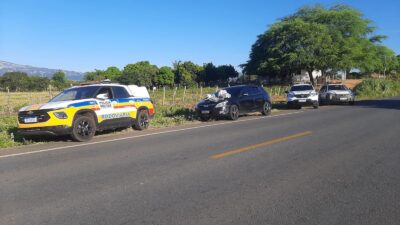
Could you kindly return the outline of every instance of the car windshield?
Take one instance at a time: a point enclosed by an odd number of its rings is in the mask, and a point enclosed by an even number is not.
[[[329,85],[328,88],[328,90],[347,90],[347,88],[343,85]]]
[[[232,96],[235,97],[239,96],[240,92],[242,89],[242,87],[229,87],[227,88],[222,89],[225,90]]]
[[[297,86],[292,86],[290,90],[291,91],[306,91],[313,90],[313,87],[310,85],[295,85]]]
[[[50,102],[66,101],[93,98],[95,94],[99,87],[95,86],[89,86],[85,87],[80,87],[72,88],[65,90],[59,94],[49,101]]]

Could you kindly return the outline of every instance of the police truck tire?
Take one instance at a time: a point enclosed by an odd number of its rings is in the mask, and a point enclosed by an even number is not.
[[[73,123],[72,128],[71,136],[74,141],[83,142],[91,140],[95,134],[96,130],[96,125],[94,120],[92,116],[80,115],[75,119]]]
[[[134,124],[133,128],[136,130],[144,130],[148,128],[149,124],[149,115],[147,110],[140,110],[138,113],[137,118]]]

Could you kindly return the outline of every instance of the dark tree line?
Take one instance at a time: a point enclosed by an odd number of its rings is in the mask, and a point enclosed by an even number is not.
[[[190,61],[178,61],[174,62],[172,67],[164,66],[160,68],[147,61],[140,61],[135,63],[126,65],[122,71],[115,67],[110,67],[105,70],[97,70],[88,72],[84,78],[87,81],[101,80],[108,79],[125,84],[134,84],[146,86],[170,86],[174,85],[189,86],[194,86],[200,84],[207,85],[214,82],[222,82],[227,81],[228,78],[234,78],[239,76],[239,74],[232,65],[224,65],[216,66],[210,62],[203,65],[198,65]]]
[[[5,91],[8,89],[10,91],[43,91],[49,88],[50,84],[55,90],[61,90],[71,85],[72,81],[66,80],[64,72],[58,71],[53,74],[52,78],[50,79],[46,77],[36,76],[29,76],[23,72],[7,72],[0,77],[0,90]]]

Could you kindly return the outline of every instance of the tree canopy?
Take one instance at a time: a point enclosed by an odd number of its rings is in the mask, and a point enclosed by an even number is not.
[[[349,71],[354,68],[369,72],[377,70],[382,63],[382,58],[378,53],[386,58],[394,59],[394,53],[389,51],[380,42],[386,36],[374,34],[375,28],[371,26],[371,21],[364,18],[361,12],[348,6],[338,5],[328,8],[318,5],[299,9],[295,14],[285,17],[272,25],[263,34],[259,35],[252,47],[249,59],[246,63],[242,65],[244,73],[265,76],[275,76],[286,77],[291,75],[294,71],[303,70],[307,70],[313,83],[312,70],[320,70],[324,73],[328,70],[342,70]]]
[[[28,76],[26,73],[22,72],[8,72],[1,76],[0,77],[0,89],[2,90],[6,90],[7,88],[11,91],[42,91],[47,89],[50,83],[49,79],[45,77],[35,76]]]
[[[141,61],[133,64],[129,64],[125,66],[121,76],[120,75],[117,79],[118,81],[124,84],[136,84],[142,86],[151,86],[155,76],[157,75],[158,71],[158,70],[157,66],[150,64],[149,61]]]
[[[67,82],[65,74],[63,71],[59,70],[60,71],[55,72],[52,77],[52,84],[58,89],[62,89],[66,87],[67,86]]]

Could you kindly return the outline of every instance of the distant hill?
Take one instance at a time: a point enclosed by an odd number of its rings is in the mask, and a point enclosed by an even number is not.
[[[26,74],[31,75],[37,75],[39,76],[51,78],[52,76],[59,69],[52,69],[37,67],[26,65],[21,65],[9,62],[3,61],[0,60],[0,76],[7,72],[16,72],[16,71],[28,73]],[[65,74],[67,79],[70,80],[82,80],[84,73],[66,70],[62,70]]]

